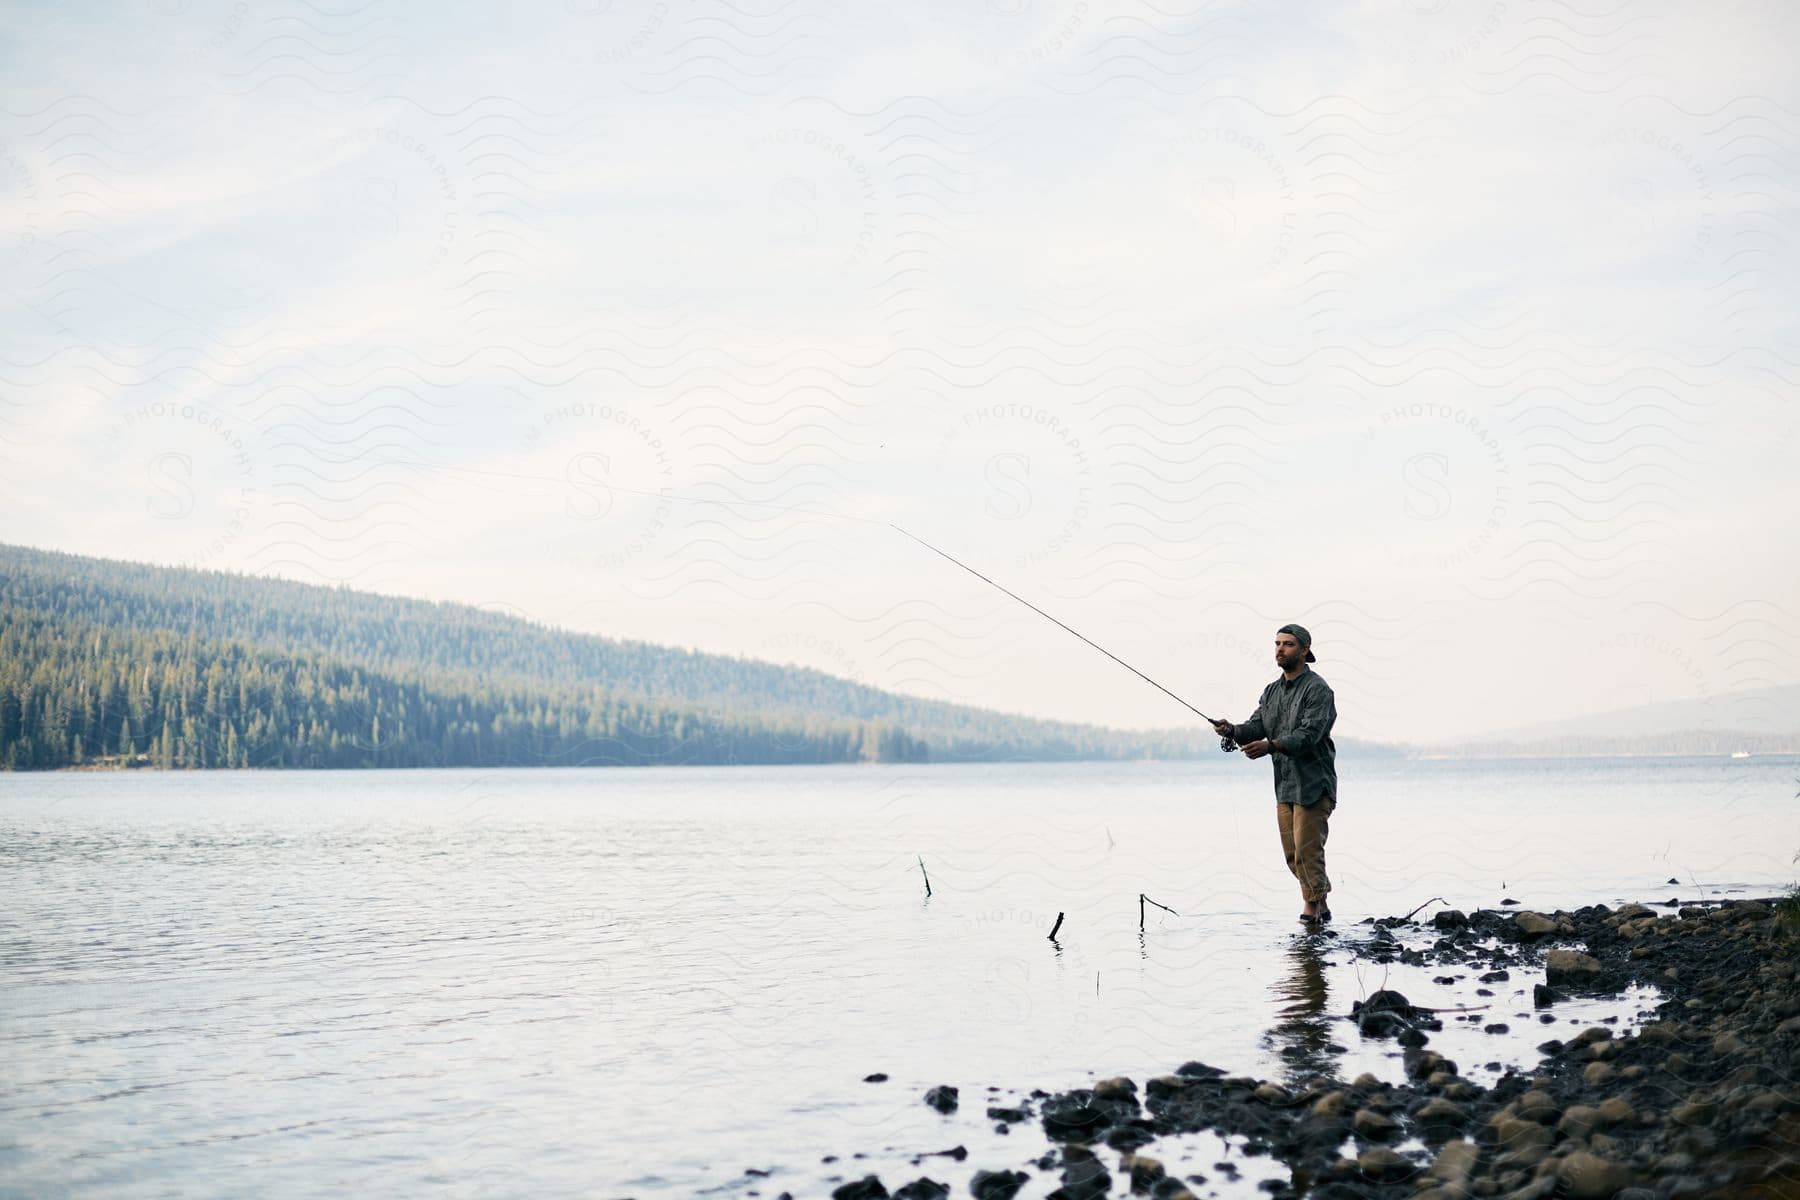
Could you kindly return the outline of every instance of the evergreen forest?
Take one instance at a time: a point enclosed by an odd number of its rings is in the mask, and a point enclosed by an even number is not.
[[[171,769],[556,766],[1044,760],[1217,757],[1217,739],[1204,727],[1145,733],[1044,721],[893,694],[811,670],[566,631],[482,609],[227,573],[136,564],[0,545],[0,767],[16,770],[109,766]]]

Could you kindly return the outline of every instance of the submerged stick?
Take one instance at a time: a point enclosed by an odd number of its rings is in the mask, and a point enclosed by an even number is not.
[[[1418,906],[1402,918],[1402,920],[1409,920],[1425,907],[1432,903],[1448,903],[1442,896],[1429,899]]]
[[[927,898],[931,898],[932,890],[927,872],[921,856],[919,856],[918,860],[922,875],[924,878],[925,891]]]
[[[1059,911],[1057,918],[1048,936],[1048,940],[1054,941],[1064,919],[1064,913]]]
[[[1153,905],[1173,915],[1180,916],[1175,910],[1150,899],[1141,892],[1139,897],[1140,907],[1140,932],[1145,928],[1145,907],[1146,903]]]

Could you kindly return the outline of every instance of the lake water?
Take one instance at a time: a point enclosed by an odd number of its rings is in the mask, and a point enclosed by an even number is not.
[[[877,1172],[891,1188],[925,1173],[965,1191],[974,1169],[1020,1168],[1044,1149],[1033,1125],[1001,1138],[982,1115],[989,1097],[1081,1085],[1097,1074],[1159,1075],[1194,1057],[1235,1072],[1281,1077],[1326,1065],[1399,1077],[1392,1044],[1365,1044],[1337,1015],[1385,981],[1426,1006],[1488,1002],[1514,1032],[1499,1038],[1453,1022],[1432,1043],[1484,1082],[1485,1063],[1528,1064],[1545,1036],[1518,977],[1475,1002],[1473,980],[1438,986],[1426,972],[1358,966],[1337,939],[1299,936],[1297,895],[1279,859],[1266,766],[1225,759],[1179,764],[0,776],[0,1195],[408,1194],[572,1196],[828,1195],[834,1178]],[[1513,897],[1532,908],[1774,890],[1796,876],[1798,760],[1755,758],[1462,763],[1348,759],[1329,850],[1338,929],[1440,897],[1465,910]],[[1205,1137],[1184,1141],[1171,1165],[1209,1178],[1199,1194],[1250,1195],[1271,1164],[1246,1159],[1235,1183],[1212,1168],[1234,1148]],[[1639,1011],[1654,996],[1557,1009],[1559,1024]],[[962,1088],[962,1111],[944,1118],[919,1101],[938,1082]],[[962,1143],[969,1160],[908,1158]],[[1151,909],[1140,933],[1139,892],[1180,914]],[[1022,1195],[1043,1196],[1056,1180],[1040,1173]]]

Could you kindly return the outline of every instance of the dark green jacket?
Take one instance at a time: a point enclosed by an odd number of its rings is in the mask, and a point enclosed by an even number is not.
[[[1309,667],[1294,679],[1278,678],[1264,689],[1255,712],[1247,721],[1233,726],[1232,739],[1241,745],[1267,737],[1279,742],[1282,749],[1271,754],[1277,801],[1309,807],[1325,796],[1336,797],[1335,747],[1330,735],[1336,717],[1334,696],[1328,684]]]

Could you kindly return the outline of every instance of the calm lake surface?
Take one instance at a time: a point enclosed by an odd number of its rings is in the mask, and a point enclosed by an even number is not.
[[[1400,1076],[1392,1044],[1365,1044],[1338,1015],[1385,980],[1347,952],[1362,917],[1403,913],[1435,896],[1466,910],[1514,897],[1530,908],[1775,890],[1795,878],[1800,760],[1784,758],[1455,762],[1348,759],[1329,851],[1339,938],[1299,936],[1297,894],[1280,861],[1266,767],[1223,758],[1190,764],[286,773],[0,775],[0,1194],[164,1196],[403,1194],[574,1196],[829,1195],[833,1178],[878,1173],[891,1188],[927,1173],[963,1194],[974,1169],[1020,1168],[1044,1149],[1035,1125],[998,1137],[982,1114],[988,1101],[1124,1073],[1141,1081],[1196,1057],[1232,1072],[1285,1077],[1322,1068]],[[1478,987],[1395,966],[1385,981],[1431,1007],[1485,1002],[1510,1035],[1452,1022],[1432,1043],[1482,1083],[1572,1023],[1636,1014],[1655,994],[1559,1008],[1548,1031],[1530,1010],[1530,978]],[[1234,1147],[1200,1136],[1170,1160],[1176,1172],[1205,1174],[1199,1195],[1250,1196],[1271,1165],[1239,1156],[1237,1181],[1213,1169]],[[935,1083],[961,1087],[962,1111],[944,1118],[919,1101]],[[969,1160],[908,1158],[962,1143]],[[1139,892],[1180,914],[1151,909],[1139,933]],[[1044,1196],[1056,1177],[1038,1173],[1022,1196]]]

